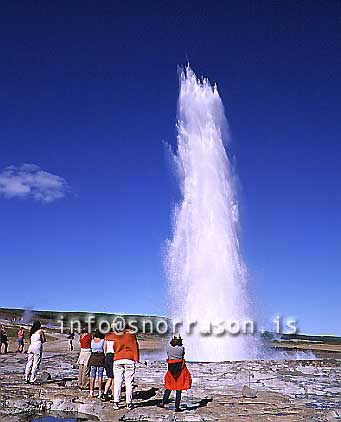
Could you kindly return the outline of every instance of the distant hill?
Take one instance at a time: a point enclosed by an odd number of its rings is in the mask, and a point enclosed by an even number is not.
[[[296,334],[282,334],[280,340],[291,341],[297,340],[298,341],[315,342],[325,344],[341,344],[341,337],[328,335],[318,335]]]
[[[90,316],[94,317],[92,327],[96,328],[101,321],[107,321],[110,325],[115,318],[123,317],[125,321],[136,321],[136,325],[140,331],[145,333],[149,331],[149,326],[156,327],[158,323],[162,327],[166,326],[171,327],[171,322],[170,318],[154,315],[126,314],[99,312],[71,311],[59,311],[37,310],[14,308],[0,308],[0,319],[5,320],[19,324],[31,324],[33,320],[38,319],[46,326],[57,329],[61,326],[61,321],[63,321],[64,329],[69,329],[73,323],[73,328],[78,329],[78,320],[80,326],[86,325]]]

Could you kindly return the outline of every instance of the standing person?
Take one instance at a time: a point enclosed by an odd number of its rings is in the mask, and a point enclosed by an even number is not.
[[[7,333],[5,327],[2,326],[1,328],[0,337],[1,337],[0,344],[0,353],[1,355],[2,348],[2,344],[4,344],[4,353],[7,354],[8,352],[8,338]]]
[[[92,337],[90,333],[88,333],[88,330],[85,326],[81,331],[79,340],[80,346],[80,353],[77,362],[79,366],[78,385],[81,390],[89,387],[89,371],[88,364],[91,354],[91,345]]]
[[[114,349],[114,340],[115,336],[111,328],[110,331],[105,337],[104,347],[105,357],[105,368],[107,377],[107,381],[105,385],[104,394],[102,398],[103,401],[107,401],[109,399],[108,394],[111,386],[111,394],[114,395],[114,375],[113,371]]]
[[[73,345],[73,341],[75,336],[73,332],[74,331],[70,331],[70,334],[68,336],[69,341],[70,351],[73,351],[74,349]]]
[[[124,376],[126,391],[126,405],[129,410],[133,409],[132,399],[133,383],[136,362],[139,362],[139,348],[136,336],[130,329],[129,324],[126,324],[125,329],[121,332],[114,333],[114,400],[113,409],[118,411],[123,379]]]
[[[27,383],[36,383],[36,378],[39,367],[41,363],[43,347],[43,343],[45,343],[46,339],[44,331],[42,330],[40,321],[35,320],[30,331],[30,345],[28,349],[28,361],[25,370],[25,379]]]
[[[96,375],[98,375],[98,379],[99,397],[100,399],[102,396],[102,381],[105,363],[104,346],[104,341],[103,337],[97,329],[91,343],[91,355],[88,364],[90,368],[90,397],[94,397],[94,389],[95,385]]]
[[[186,366],[184,358],[185,351],[180,334],[179,337],[174,336],[167,348],[167,358],[168,370],[165,376],[165,389],[163,399],[159,406],[162,407],[168,402],[172,390],[176,390],[175,409],[176,412],[181,412],[180,404],[182,391],[190,389],[192,383],[191,376]]]
[[[18,343],[18,347],[17,351],[20,353],[22,353],[24,350],[24,328],[22,327],[21,326],[17,333]]]

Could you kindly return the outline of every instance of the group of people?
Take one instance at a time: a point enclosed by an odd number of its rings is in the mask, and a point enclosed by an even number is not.
[[[94,390],[96,378],[98,379],[99,398],[105,401],[109,400],[111,394],[113,397],[114,405],[114,409],[118,409],[123,380],[125,381],[126,393],[126,404],[128,409],[132,408],[132,401],[133,383],[136,363],[139,362],[139,346],[135,334],[130,331],[129,326],[120,333],[115,333],[111,330],[107,335],[103,336],[99,331],[95,331],[93,337],[85,327],[80,334],[80,343],[81,351],[78,359],[79,371],[79,388],[84,389],[89,388],[89,395],[94,398]],[[102,384],[104,369],[106,372],[107,380],[103,391]]]
[[[3,347],[4,345],[4,354],[8,354],[8,337],[7,332],[4,326],[0,325],[0,354],[2,353]],[[22,353],[24,352],[24,328],[20,327],[17,333],[18,343],[18,345],[17,352]]]
[[[131,329],[128,324],[119,332],[111,330],[104,336],[100,331],[95,331],[93,335],[89,333],[87,328],[83,328],[80,334],[80,353],[77,361],[79,368],[78,385],[81,390],[89,390],[90,397],[95,397],[95,384],[97,379],[99,393],[98,398],[104,401],[113,400],[113,409],[118,411],[123,381],[125,382],[126,406],[129,410],[133,408],[133,390],[136,365],[140,360],[139,345],[135,334]],[[169,402],[171,391],[176,391],[175,404],[175,411],[180,413],[181,392],[191,388],[192,380],[184,359],[185,351],[180,335],[172,337],[166,351],[168,368],[164,379],[165,389],[162,401],[159,403],[159,407],[163,407]],[[28,351],[28,360],[25,371],[25,380],[29,383],[36,383],[36,376],[41,360],[43,344],[46,340],[44,332],[39,321],[35,321],[30,332],[30,345]],[[107,378],[105,385],[103,385],[104,370]]]

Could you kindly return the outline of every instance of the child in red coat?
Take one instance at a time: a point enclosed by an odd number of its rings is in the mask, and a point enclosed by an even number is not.
[[[174,335],[167,349],[167,358],[168,370],[165,376],[165,390],[162,402],[159,407],[163,407],[168,401],[172,390],[176,391],[175,408],[175,412],[180,412],[181,395],[183,390],[187,390],[191,388],[192,381],[190,373],[186,366],[184,358],[185,350],[180,336],[176,338]]]

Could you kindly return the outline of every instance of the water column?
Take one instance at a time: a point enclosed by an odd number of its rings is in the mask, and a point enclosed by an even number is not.
[[[216,86],[212,87],[207,79],[199,80],[188,66],[180,75],[180,90],[178,103],[177,148],[174,157],[181,195],[181,199],[174,209],[172,235],[167,245],[166,270],[169,283],[169,301],[173,321],[182,321],[184,325],[177,330],[184,337],[187,359],[201,361],[217,361],[247,359],[253,354],[253,343],[249,336],[230,334],[237,329],[236,322],[242,326],[250,317],[246,270],[240,254],[238,238],[238,205],[233,182],[234,178],[230,162],[224,146],[226,142],[227,126],[223,105]],[[192,323],[192,334],[189,334],[188,326]],[[231,326],[226,334],[223,329]]]

